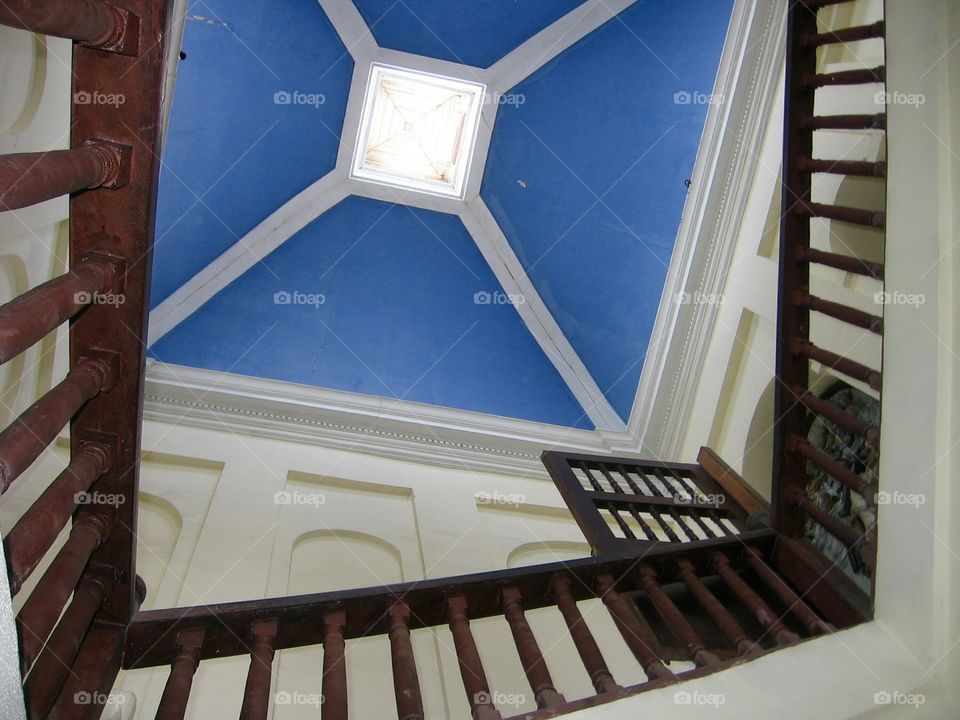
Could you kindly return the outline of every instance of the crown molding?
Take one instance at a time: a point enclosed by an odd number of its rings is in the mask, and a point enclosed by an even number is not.
[[[677,457],[719,308],[717,303],[680,303],[679,297],[721,297],[760,160],[757,151],[777,100],[777,89],[783,70],[786,33],[786,0],[736,0],[713,95],[723,99],[710,105],[678,236],[626,433],[634,440],[630,448],[664,460]]]
[[[144,419],[365,453],[436,466],[546,478],[539,457],[547,449],[566,449],[588,453],[607,453],[611,450],[600,435],[594,432],[400,400],[204,370],[148,361],[146,373]]]

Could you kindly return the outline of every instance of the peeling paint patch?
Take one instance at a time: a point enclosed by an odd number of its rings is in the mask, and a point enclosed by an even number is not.
[[[233,28],[226,22],[214,18],[210,18],[199,15],[187,15],[186,18],[189,21],[199,22],[211,25],[218,25],[233,31]]]

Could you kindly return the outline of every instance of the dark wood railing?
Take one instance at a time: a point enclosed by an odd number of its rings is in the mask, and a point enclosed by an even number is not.
[[[97,698],[109,691],[119,670],[125,628],[144,598],[144,588],[136,583],[134,545],[145,330],[156,184],[168,6],[167,0],[125,0],[120,4],[95,0],[52,0],[44,3],[10,0],[0,4],[0,22],[24,29],[74,39],[71,150],[0,156],[0,211],[17,209],[70,193],[70,270],[0,307],[0,362],[9,362],[65,322],[70,322],[70,369],[64,379],[0,432],[0,492],[6,492],[69,425],[71,454],[69,465],[45,490],[4,539],[12,593],[17,594],[48,552],[65,525],[71,526],[67,536],[17,616],[25,695],[30,719],[98,717],[104,707],[72,701],[78,691]],[[81,101],[92,95],[124,99],[108,104]]]
[[[663,541],[693,543],[708,539],[733,537],[770,524],[769,506],[740,479],[723,461],[707,448],[703,448],[697,465],[550,452],[544,453],[543,461],[596,555],[632,550],[639,551]]]
[[[837,517],[808,494],[808,466],[821,471],[864,499],[869,510],[877,508],[875,476],[869,478],[807,441],[812,421],[818,417],[862,438],[874,451],[879,449],[879,426],[869,424],[818,395],[813,386],[810,363],[814,360],[830,375],[857,381],[879,394],[882,384],[882,370],[845,357],[846,348],[822,348],[811,341],[811,321],[816,313],[883,336],[883,318],[810,293],[811,266],[820,265],[875,279],[882,293],[883,264],[847,253],[836,253],[811,247],[811,220],[817,218],[869,228],[876,234],[877,256],[883,255],[885,212],[812,202],[813,177],[821,173],[885,179],[887,162],[855,162],[814,157],[814,135],[821,130],[885,132],[887,118],[882,114],[818,116],[815,88],[842,85],[876,84],[882,91],[885,78],[885,67],[830,73],[818,73],[817,49],[827,44],[885,37],[884,22],[823,33],[818,30],[818,10],[838,3],[819,0],[791,0],[789,11],[780,259],[775,442],[773,487],[774,527],[789,542],[780,544],[792,557],[782,568],[801,589],[822,592],[817,579],[827,573],[850,604],[865,616],[871,613],[871,597],[836,573],[835,563],[811,547],[805,536],[809,523],[815,523],[843,544],[872,575],[876,551],[876,526],[872,522],[862,529]]]
[[[273,656],[277,650],[314,645],[324,646],[323,667],[317,668],[324,720],[345,720],[348,716],[344,654],[353,640],[380,635],[389,636],[398,718],[423,718],[419,680],[409,641],[410,630],[448,625],[452,633],[465,693],[475,718],[501,718],[470,628],[470,620],[502,616],[509,627],[537,710],[516,716],[533,719],[553,716],[722,669],[808,637],[830,632],[834,628],[787,584],[773,566],[775,534],[768,528],[736,536],[716,537],[694,543],[660,541],[639,551],[635,548],[594,558],[339,592],[138,613],[128,627],[125,668],[172,667],[157,717],[180,718],[188,702],[194,673],[204,659],[250,655],[250,668],[243,694],[244,718],[266,718]],[[523,613],[536,608],[556,608],[564,619],[579,656],[596,689],[596,695],[568,701],[550,676],[549,665]],[[643,684],[625,687],[617,683],[604,659],[601,647],[584,623],[577,602],[601,598],[625,642],[649,679]],[[674,672],[669,665],[676,660],[693,661],[695,669]]]

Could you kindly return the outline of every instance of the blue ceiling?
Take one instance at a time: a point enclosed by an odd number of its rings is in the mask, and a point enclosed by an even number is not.
[[[475,303],[476,294],[504,292],[458,217],[360,198],[350,197],[320,217],[206,304],[151,348],[155,356],[190,366],[255,376],[591,429],[585,414],[510,304]]]
[[[456,3],[450,0],[354,0],[379,46],[477,67],[488,67],[530,38],[581,4],[583,0],[465,0]]]
[[[233,0],[190,0],[182,48],[187,57],[179,66],[159,188],[152,299],[155,306],[235,243],[273,211],[334,167],[354,63],[316,0],[286,0],[282,2],[237,2]],[[323,95],[323,104],[277,105],[274,101],[276,92]]]
[[[640,0],[512,89],[524,102],[499,106],[481,194],[548,309],[622,420],[629,417],[678,228],[707,105],[675,103],[675,94],[711,92],[733,0]],[[475,293],[503,291],[459,218],[351,196],[288,240],[152,346],[151,355],[164,362],[408,400],[578,428],[594,427],[511,305],[474,303]],[[279,207],[334,168],[354,63],[316,0],[288,0],[282,3],[191,0],[160,181],[151,307],[162,302]],[[452,5],[448,0],[354,0],[379,45],[485,68],[581,3],[573,0],[473,0]],[[275,303],[275,294],[287,292],[324,297],[315,304]],[[276,104],[276,93],[323,95],[313,104]]]
[[[674,103],[674,93],[711,93],[733,0],[640,1],[510,91],[525,102],[500,106],[482,190],[483,197],[551,313],[615,410],[625,420],[629,417],[687,192],[684,182],[692,173],[707,105]]]

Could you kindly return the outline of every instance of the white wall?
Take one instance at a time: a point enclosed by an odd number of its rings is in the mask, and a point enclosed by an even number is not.
[[[149,421],[144,426],[145,459],[142,468],[138,563],[149,588],[145,608],[261,598],[431,578],[588,556],[590,550],[550,481],[425,466],[319,447]],[[469,714],[448,629],[414,632],[414,643],[429,718],[464,717]],[[351,705],[361,717],[388,717],[393,707],[389,646],[384,637],[348,643],[348,677]],[[504,618],[496,618],[472,623],[490,680],[496,691],[519,698],[516,706],[503,707],[506,715],[535,707]],[[191,698],[189,718],[234,717],[239,710],[248,657],[202,662]],[[529,618],[542,647],[549,652],[553,677],[570,699],[592,694],[592,688],[557,610],[532,611]],[[322,650],[309,648],[279,652],[275,693],[318,693]],[[603,644],[616,677],[623,683],[640,682],[644,677],[600,603],[584,603],[581,609]],[[153,717],[168,670],[125,672],[116,689],[138,706],[136,717]],[[309,704],[276,706],[275,718],[310,718],[316,709]]]

